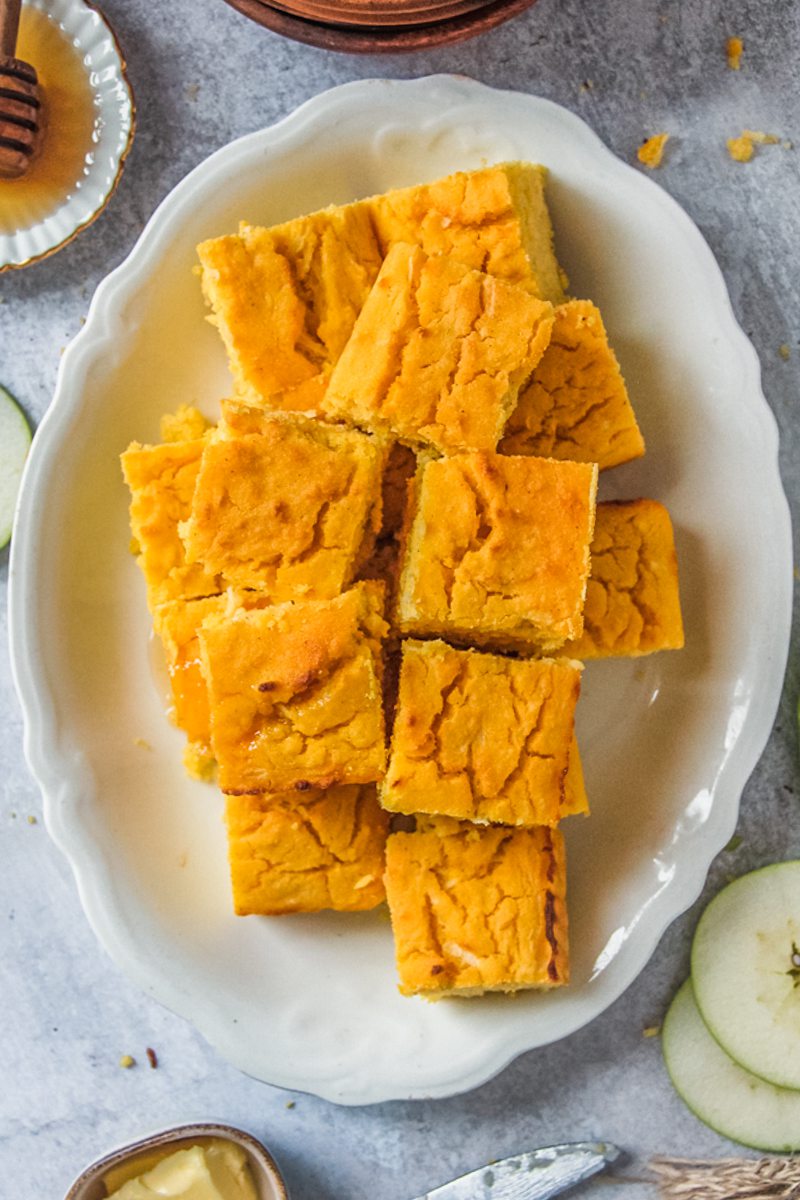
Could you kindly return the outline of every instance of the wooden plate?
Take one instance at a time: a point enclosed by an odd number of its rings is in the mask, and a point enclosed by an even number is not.
[[[280,9],[265,0],[225,0],[234,8],[258,24],[293,40],[330,50],[366,54],[407,52],[465,40],[497,26],[531,6],[536,0],[493,0],[469,11],[421,24],[379,24],[375,21],[359,24],[334,24],[319,19],[309,20]],[[299,6],[298,0],[288,0],[294,8]],[[311,0],[316,4],[324,4],[326,0]],[[459,3],[470,3],[472,0],[453,0]],[[348,0],[350,6],[359,0]],[[282,4],[287,4],[287,0],[278,0]]]
[[[362,29],[376,27],[403,27],[434,24],[485,8],[488,0],[437,0],[426,4],[419,0],[373,0],[369,3],[352,0],[339,4],[331,0],[268,0],[272,8],[299,18],[335,26],[356,26]]]

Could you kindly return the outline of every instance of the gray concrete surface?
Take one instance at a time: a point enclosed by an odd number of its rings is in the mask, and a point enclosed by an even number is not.
[[[675,988],[686,974],[689,939],[702,905],[732,873],[800,853],[796,718],[797,672],[792,651],[782,706],[768,747],[742,798],[739,849],[717,857],[701,900],[669,929],[644,973],[605,1015],[562,1043],[525,1055],[483,1088],[451,1100],[344,1109],[257,1083],[228,1067],[189,1026],[142,995],[101,951],[84,918],[68,866],[50,842],[40,818],[40,799],[23,761],[21,723],[3,637],[0,641],[0,1015],[0,1198],[46,1200],[63,1196],[75,1172],[99,1152],[146,1129],[203,1114],[252,1128],[273,1149],[285,1171],[293,1200],[404,1200],[461,1171],[524,1147],[580,1137],[612,1138],[631,1152],[630,1182],[608,1181],[585,1188],[585,1196],[649,1197],[653,1187],[637,1181],[651,1153],[721,1156],[733,1148],[700,1124],[673,1093],[662,1063],[658,1038],[643,1038],[643,1028],[658,1023]],[[723,141],[746,127],[776,132],[800,146],[800,10],[789,0],[703,0],[541,0],[526,14],[480,40],[423,54],[366,58],[333,55],[285,41],[253,25],[218,0],[153,5],[143,0],[103,0],[127,54],[139,108],[139,133],[120,190],[97,225],[54,259],[0,280],[0,376],[38,421],[49,404],[62,346],[77,332],[96,284],[126,255],[158,201],[196,162],[235,136],[278,119],[312,94],[339,82],[372,76],[411,77],[438,71],[463,72],[487,83],[547,96],[582,116],[621,158],[630,161],[644,135],[666,129],[674,135],[658,180],[697,221],[722,267],[737,315],[761,357],[766,395],[781,428],[781,470],[794,513],[800,496],[800,304],[798,151],[766,148],[746,167],[730,162]],[[747,46],[741,73],[726,70],[723,47],[729,34],[742,35]],[[141,1065],[127,1072],[117,1066],[121,1053],[135,1054]],[[158,1070],[142,1066],[146,1045],[158,1051]],[[787,362],[778,354],[781,343],[792,348]],[[7,577],[7,552],[1,553],[0,572]]]

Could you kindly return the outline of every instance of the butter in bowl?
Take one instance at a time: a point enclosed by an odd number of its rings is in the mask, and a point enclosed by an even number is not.
[[[65,1200],[146,1200],[150,1197],[172,1197],[176,1200],[288,1200],[288,1193],[276,1163],[261,1143],[251,1135],[235,1127],[213,1123],[198,1123],[178,1126],[146,1137],[103,1156],[85,1169],[69,1190]]]

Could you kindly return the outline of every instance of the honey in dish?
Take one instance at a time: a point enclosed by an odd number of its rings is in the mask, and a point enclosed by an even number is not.
[[[99,119],[89,78],[78,51],[58,24],[46,14],[25,6],[21,15],[16,57],[35,66],[43,95],[44,131],[41,150],[23,177],[13,180],[0,180],[0,234],[9,234],[36,224],[58,208],[79,186],[95,148],[95,128]]]

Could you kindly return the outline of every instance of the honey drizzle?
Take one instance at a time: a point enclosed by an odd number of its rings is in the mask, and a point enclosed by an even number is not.
[[[41,149],[24,176],[15,180],[0,179],[0,234],[10,234],[37,224],[55,211],[79,188],[94,154],[96,131],[100,118],[88,73],[77,50],[61,27],[47,14],[27,6],[22,9],[16,57],[36,67],[42,94],[44,130]]]

